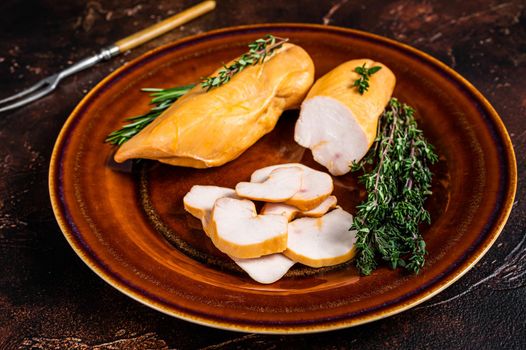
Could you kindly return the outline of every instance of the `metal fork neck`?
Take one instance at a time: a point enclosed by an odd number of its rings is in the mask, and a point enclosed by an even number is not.
[[[92,56],[85,58],[69,67],[58,73],[60,79],[67,77],[92,66],[102,61],[110,59],[120,53],[119,47],[113,45],[102,49],[96,54]]]
[[[112,45],[101,49],[99,53],[96,55],[98,56],[102,59],[100,60],[108,60],[116,56],[120,53],[120,50],[118,46]]]

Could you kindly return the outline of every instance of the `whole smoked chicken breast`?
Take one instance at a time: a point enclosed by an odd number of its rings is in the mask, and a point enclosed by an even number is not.
[[[298,107],[314,81],[314,65],[308,53],[300,47],[293,44],[286,43],[263,63],[248,67],[236,75],[227,83],[207,92],[199,84],[178,100],[168,109],[149,125],[119,148],[114,157],[117,162],[122,162],[128,159],[137,158],[153,159],[167,164],[198,168],[203,168],[219,166],[236,158],[263,136],[273,129],[283,111]]]

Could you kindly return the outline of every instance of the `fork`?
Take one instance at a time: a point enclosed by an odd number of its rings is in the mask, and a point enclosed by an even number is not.
[[[102,49],[97,53],[92,56],[85,58],[63,70],[57,73],[43,79],[32,86],[20,92],[6,98],[0,100],[0,112],[11,110],[28,104],[52,92],[58,85],[61,80],[76,73],[93,66],[102,61],[108,60],[126,51],[134,48],[163,34],[208,12],[214,9],[216,4],[214,0],[205,1],[138,32],[118,41],[111,45]]]

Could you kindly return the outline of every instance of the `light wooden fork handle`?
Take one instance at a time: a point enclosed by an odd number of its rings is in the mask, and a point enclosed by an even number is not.
[[[204,1],[192,7],[177,14],[151,26],[116,42],[114,45],[119,48],[119,52],[124,52],[134,48],[167,32],[200,16],[214,9],[216,5],[216,1]]]

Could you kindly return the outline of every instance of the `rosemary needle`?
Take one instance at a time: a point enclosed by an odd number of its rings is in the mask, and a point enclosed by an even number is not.
[[[275,50],[280,48],[284,43],[288,41],[288,38],[281,38],[268,34],[264,38],[258,39],[248,45],[249,51],[236,60],[229,66],[225,66],[221,69],[219,71],[217,75],[204,79],[200,85],[208,91],[213,88],[226,84],[233,76],[249,66],[263,63],[266,57],[270,56]]]
[[[154,106],[145,114],[125,119],[130,123],[122,125],[121,129],[114,131],[106,137],[105,142],[115,145],[120,146],[138,133],[160,115],[165,110],[169,107],[179,98],[185,94],[195,86],[193,84],[184,86],[166,89],[148,88],[141,89],[145,92],[150,92],[150,96],[152,97],[150,104]]]

